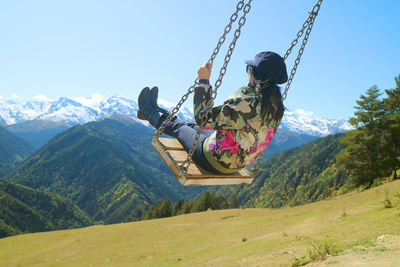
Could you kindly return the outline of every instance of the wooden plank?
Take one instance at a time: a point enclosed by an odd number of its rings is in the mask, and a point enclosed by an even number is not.
[[[185,151],[173,150],[168,150],[168,151],[173,159],[178,163],[181,163],[185,161],[188,155],[189,154]]]
[[[254,178],[246,169],[242,169],[242,170],[238,172],[244,177],[250,177]]]
[[[238,179],[247,178],[254,178],[244,169],[236,173],[219,175],[221,174],[214,174],[202,168],[194,163],[190,164],[187,176],[193,179],[200,178],[218,178],[223,179],[240,178]]]
[[[178,179],[179,176],[179,170],[176,165],[174,161],[172,159],[166,152],[160,142],[155,142],[157,143],[152,143],[154,147],[161,157],[165,162],[172,172]]]
[[[213,174],[196,165],[193,161],[191,161],[191,165],[189,167],[188,175],[191,176],[202,176],[215,177],[219,177],[222,175],[219,175]],[[182,163],[187,158],[188,154],[186,151],[170,150],[168,150],[168,152],[176,163]],[[243,169],[237,173],[233,174],[225,174],[221,176],[230,177],[239,177],[237,176],[244,177],[251,177],[249,173],[244,169]]]
[[[237,173],[220,175],[214,174],[207,171],[197,165],[192,161],[189,168],[185,182],[179,179],[179,173],[178,162],[181,163],[186,159],[187,155],[186,151],[176,150],[180,147],[176,145],[177,140],[175,139],[166,138],[162,138],[163,143],[160,141],[156,143],[153,143],[153,145],[161,157],[166,163],[172,172],[178,179],[182,185],[186,186],[205,185],[218,185],[241,184],[251,184],[254,179],[248,172],[246,169],[243,169]],[[167,144],[167,147],[173,147],[173,150],[166,150],[164,144]],[[176,141],[171,141],[169,140],[176,140]]]
[[[177,139],[171,138],[159,138],[159,142],[163,145],[166,150],[176,150],[185,151],[184,147],[182,145]]]
[[[203,177],[212,177],[227,178],[238,177],[243,178],[247,177],[248,178],[253,177],[244,169],[242,170],[237,173],[220,175],[211,173],[206,170],[205,170],[196,164],[192,161],[189,167],[188,174],[188,176]],[[178,151],[170,150],[168,152],[176,163],[181,163],[186,159],[188,155],[186,151]]]
[[[182,185],[187,186],[191,186],[210,185],[226,185],[245,184],[250,184],[253,182],[254,178],[236,178],[230,179],[222,178],[224,179],[216,178],[209,178],[195,179],[187,178],[184,184]]]

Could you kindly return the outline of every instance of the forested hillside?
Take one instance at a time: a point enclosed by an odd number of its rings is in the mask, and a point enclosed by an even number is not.
[[[4,128],[0,126],[0,177],[4,177],[8,173],[18,164],[24,159],[32,153],[33,153],[33,148],[27,143],[21,139],[11,133]]]
[[[71,127],[61,122],[56,122],[45,120],[33,120],[5,126],[6,129],[22,139],[33,147],[34,149],[38,149],[46,143],[57,134]]]
[[[146,127],[131,118],[124,115],[114,114],[114,116],[100,121],[84,124],[90,129],[95,132],[97,135],[127,154],[136,165],[145,172],[146,182],[150,183],[153,187],[158,188],[163,192],[158,197],[167,196],[173,201],[181,197],[189,198],[197,196],[207,189],[203,187],[182,187],[170,170],[155,150],[151,143],[153,138],[154,129]]]
[[[151,146],[151,135],[145,126],[136,123],[130,119],[124,117],[117,119],[107,119],[73,127],[55,137],[28,159],[21,164],[8,178],[15,182],[41,190],[57,193],[74,201],[78,206],[89,214],[93,220],[108,223],[131,221],[140,218],[147,206],[156,202],[163,198],[174,200],[204,190],[203,188],[186,188],[181,190],[177,181],[161,162]]]
[[[319,137],[299,133],[295,132],[282,128],[278,128],[277,132],[274,138],[268,146],[267,150],[265,152],[264,156],[264,160],[266,160],[278,153],[292,148],[298,147],[302,145],[312,141]]]
[[[23,233],[82,227],[90,225],[92,222],[88,215],[70,201],[54,194],[45,193],[28,187],[16,184],[0,179],[0,238],[7,236]]]

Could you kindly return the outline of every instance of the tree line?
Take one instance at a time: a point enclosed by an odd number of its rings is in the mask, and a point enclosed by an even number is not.
[[[184,199],[180,199],[173,203],[168,199],[163,199],[159,202],[153,205],[149,206],[148,211],[142,216],[144,220],[168,217],[196,212],[206,211],[210,209],[215,210],[233,208],[238,208],[238,203],[236,194],[231,194],[229,199],[225,198],[222,194],[211,191],[206,191],[197,198],[189,200]]]
[[[377,180],[393,175],[394,180],[398,178],[397,172],[400,168],[400,75],[395,78],[396,87],[392,89],[388,89],[384,90],[385,94],[376,86],[369,88],[365,95],[361,95],[360,99],[356,103],[354,116],[349,121],[356,129],[348,132],[342,140],[342,143],[346,145],[346,149],[341,153],[337,157],[338,162],[346,167],[350,172],[355,186],[363,185],[369,187],[374,184]]]

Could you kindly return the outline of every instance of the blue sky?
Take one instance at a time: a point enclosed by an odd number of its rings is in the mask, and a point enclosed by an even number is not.
[[[194,81],[198,67],[208,60],[235,7],[237,1],[227,0],[177,1],[154,0],[80,1],[73,0],[63,1],[27,1],[15,0],[0,2],[0,95],[3,99],[15,97],[22,101],[40,94],[53,98],[64,96],[89,96],[95,93],[105,95],[120,94],[136,99],[142,87],[159,85],[161,98],[170,102],[177,102]],[[375,85],[382,89],[394,87],[394,77],[400,74],[400,42],[398,13],[400,9],[400,1],[352,0],[325,0],[319,14],[285,104],[289,110],[303,109],[328,118],[348,118],[353,115],[355,102],[370,86]],[[247,20],[217,98],[217,104],[221,102],[235,89],[247,83],[244,60],[252,58],[257,52],[269,50],[284,54],[316,0],[254,0]],[[225,45],[214,65],[212,80],[216,78],[227,46]],[[297,52],[297,48],[287,62],[289,70]],[[187,105],[191,105],[191,97]]]

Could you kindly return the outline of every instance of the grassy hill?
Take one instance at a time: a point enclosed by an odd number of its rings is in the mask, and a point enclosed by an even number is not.
[[[313,244],[322,244],[313,242],[330,239],[334,241],[338,250],[347,255],[366,257],[369,250],[378,256],[369,262],[373,266],[380,259],[395,263],[399,257],[400,249],[377,242],[377,238],[383,235],[400,236],[400,211],[398,207],[384,209],[385,194],[392,204],[400,199],[395,195],[400,193],[400,181],[395,181],[360,193],[355,192],[303,206],[275,209],[241,209],[210,211],[162,219],[104,226],[96,226],[79,229],[20,235],[0,240],[0,266],[52,265],[82,266],[119,266],[123,265],[154,266],[174,265],[189,266],[290,266],[296,257],[300,259]],[[332,265],[342,266],[339,258],[330,258],[324,263]]]

